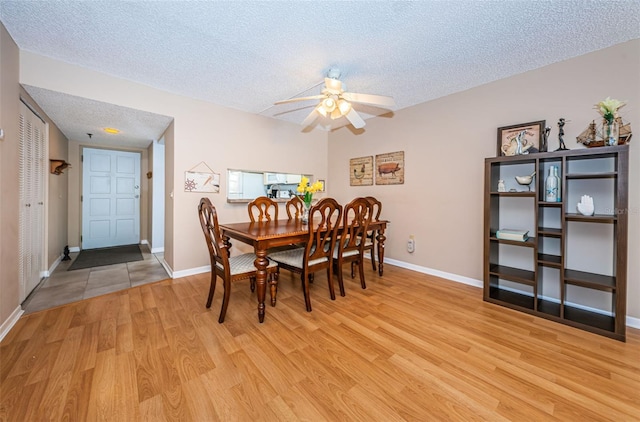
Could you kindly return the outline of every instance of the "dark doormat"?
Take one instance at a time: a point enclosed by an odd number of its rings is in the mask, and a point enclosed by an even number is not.
[[[82,250],[67,270],[72,270],[88,268],[130,262],[144,260],[138,244],[133,245],[129,245],[105,248]]]

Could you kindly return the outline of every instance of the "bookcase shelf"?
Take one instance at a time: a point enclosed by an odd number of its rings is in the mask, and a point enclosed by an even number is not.
[[[628,145],[539,153],[522,156],[485,158],[484,261],[484,300],[621,341],[626,340],[626,295],[628,224]],[[496,192],[498,180],[512,178],[513,174],[526,174],[535,171],[538,176],[531,186],[532,192]],[[544,177],[552,166],[559,168],[561,201],[549,202],[544,200]],[[496,231],[502,229],[501,223],[509,227],[519,221],[532,237],[523,242],[496,238]],[[572,212],[581,195],[597,195],[595,215],[586,216]],[[529,259],[526,250],[534,252]],[[522,249],[509,249],[519,245]]]

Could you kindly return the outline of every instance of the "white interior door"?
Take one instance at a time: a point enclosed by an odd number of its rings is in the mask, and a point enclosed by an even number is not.
[[[20,106],[19,127],[19,174],[20,196],[19,231],[20,300],[23,301],[39,283],[45,273],[45,208],[44,204],[45,190],[45,159],[47,152],[47,144],[46,125],[31,109],[21,102]]]
[[[140,153],[86,148],[83,151],[82,245],[82,249],[90,249],[140,243]]]

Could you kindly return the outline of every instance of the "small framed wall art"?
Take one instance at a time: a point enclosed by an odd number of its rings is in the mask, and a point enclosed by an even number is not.
[[[398,151],[400,152],[395,152],[377,155],[375,163],[376,167],[376,172],[375,177],[376,181],[376,185],[382,185],[403,184],[405,175],[404,151]]]
[[[354,158],[350,159],[350,186],[368,186],[373,185],[373,156]]]
[[[220,174],[213,171],[203,160],[202,162],[185,172],[185,192],[219,193],[220,187]],[[198,167],[202,167],[203,171],[196,171]]]
[[[546,146],[543,142],[543,138],[545,125],[545,120],[507,126],[498,128],[497,139],[497,156],[510,156],[525,153],[546,152]]]

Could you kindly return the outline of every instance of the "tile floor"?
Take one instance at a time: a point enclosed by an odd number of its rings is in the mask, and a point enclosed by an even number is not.
[[[61,262],[49,277],[43,280],[22,305],[26,314],[97,296],[169,278],[169,276],[160,262],[164,254],[151,254],[147,245],[140,245],[143,257],[143,261],[139,261],[68,271],[67,270],[79,253],[70,253],[72,260]]]

